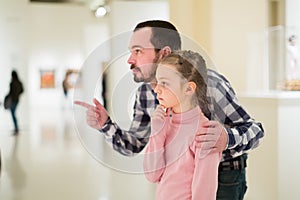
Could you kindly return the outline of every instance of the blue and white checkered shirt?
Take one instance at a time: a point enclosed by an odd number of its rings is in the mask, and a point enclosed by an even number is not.
[[[207,96],[210,103],[209,107],[211,112],[211,119],[219,121],[224,125],[229,137],[227,150],[223,151],[223,160],[227,160],[241,155],[258,146],[260,138],[264,137],[264,132],[261,124],[253,120],[241,106],[238,102],[235,93],[227,80],[221,75],[212,70],[208,70],[207,82],[208,92]],[[150,133],[150,118],[151,114],[159,103],[153,90],[150,84],[144,83],[137,90],[134,108],[133,119],[129,130],[123,130],[115,123],[110,118],[106,123],[104,127],[99,131],[103,132],[107,141],[112,144],[114,149],[120,153],[127,156],[132,156],[142,151],[147,144]]]

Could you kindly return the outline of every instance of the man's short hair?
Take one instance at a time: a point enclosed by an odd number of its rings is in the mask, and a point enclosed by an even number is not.
[[[167,46],[171,48],[172,51],[179,50],[181,49],[181,39],[179,34],[175,26],[169,22],[168,21],[158,20],[148,20],[150,21],[145,21],[138,24],[136,26],[134,29],[134,32],[142,28],[148,27],[152,28],[152,36],[150,40],[156,50],[159,50]]]

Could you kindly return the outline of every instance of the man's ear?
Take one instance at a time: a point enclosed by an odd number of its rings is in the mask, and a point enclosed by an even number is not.
[[[165,47],[161,49],[161,54],[163,59],[164,58],[170,54],[172,53],[170,52],[172,52],[170,47],[169,46],[165,46]]]
[[[189,82],[187,82],[186,85],[186,89],[185,90],[187,95],[193,95],[196,91],[197,86],[195,82],[191,81]]]

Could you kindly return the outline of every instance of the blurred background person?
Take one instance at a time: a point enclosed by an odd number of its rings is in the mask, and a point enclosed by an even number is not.
[[[65,97],[67,98],[68,97],[68,93],[69,89],[73,88],[71,87],[73,86],[69,83],[69,81],[70,83],[69,78],[72,72],[68,70],[65,74],[65,77],[62,84],[63,88],[63,92]]]
[[[23,85],[21,81],[20,81],[17,73],[14,69],[11,74],[11,79],[10,86],[9,95],[11,98],[10,110],[12,118],[14,125],[14,130],[13,134],[16,135],[19,133],[19,129],[18,122],[16,115],[16,110],[19,102],[20,96],[24,91]]]
[[[63,80],[62,84],[64,96],[65,97],[63,103],[63,109],[68,109],[72,108],[72,101],[74,93],[75,85],[76,82],[78,77],[78,71],[72,69],[68,69],[65,74],[64,80]]]

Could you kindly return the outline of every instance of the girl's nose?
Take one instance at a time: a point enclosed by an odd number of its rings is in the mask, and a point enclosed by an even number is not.
[[[160,87],[159,89],[159,84],[156,84],[155,88],[154,89],[155,94],[156,93],[160,93],[161,91]]]

